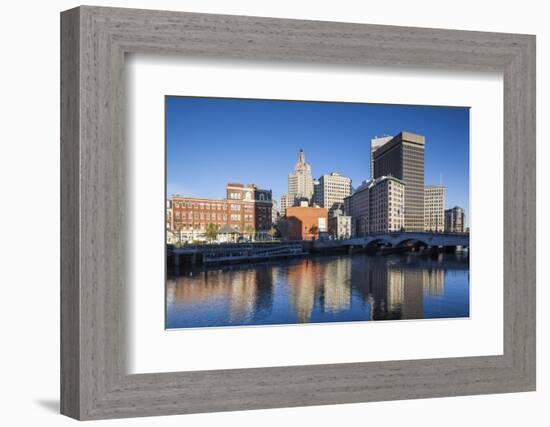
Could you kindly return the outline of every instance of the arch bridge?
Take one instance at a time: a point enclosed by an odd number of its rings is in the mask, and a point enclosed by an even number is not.
[[[319,240],[314,243],[314,246],[319,249],[340,246],[380,246],[393,247],[414,246],[437,247],[458,247],[469,248],[469,233],[447,233],[425,232],[393,232],[391,233],[374,233],[361,237],[357,237],[341,240],[327,240],[325,241]]]

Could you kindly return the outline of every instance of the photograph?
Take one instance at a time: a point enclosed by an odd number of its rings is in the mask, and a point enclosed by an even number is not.
[[[215,327],[450,318],[468,318],[470,314],[469,261],[469,158],[470,108],[463,106],[400,105],[315,101],[165,96],[166,208],[166,248],[165,329]]]

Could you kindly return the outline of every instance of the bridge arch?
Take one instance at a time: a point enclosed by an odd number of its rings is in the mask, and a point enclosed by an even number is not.
[[[391,233],[381,233],[359,236],[346,240],[346,245],[357,246],[368,246],[381,245],[393,247],[402,247],[408,244],[416,246],[436,247],[454,247],[461,246],[464,248],[469,248],[469,234],[462,235],[438,233],[416,232],[393,232]]]
[[[407,237],[405,238],[397,241],[394,245],[396,247],[401,247],[408,243],[412,243],[412,246],[423,246],[427,247],[432,246],[423,239],[414,237]]]
[[[392,243],[389,239],[381,237],[377,237],[367,240],[366,245],[367,246],[372,246],[374,245],[379,246],[382,244],[389,247],[393,246],[393,241]]]

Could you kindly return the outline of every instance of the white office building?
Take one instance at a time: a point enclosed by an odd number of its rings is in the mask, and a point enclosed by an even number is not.
[[[336,172],[329,173],[331,174],[321,176],[316,182],[319,182],[315,187],[314,202],[320,206],[327,209],[329,217],[333,216],[335,210],[342,208],[345,198],[351,194],[351,179]]]
[[[445,200],[445,187],[441,185],[426,185],[424,189],[424,231],[440,232],[444,232],[445,218],[445,212],[444,208]]]
[[[344,205],[345,213],[352,217],[352,234],[355,236],[364,236],[373,233],[399,231],[404,228],[404,216],[405,184],[400,180],[391,176],[383,176],[371,181],[365,181],[355,190],[353,194],[345,199]]]

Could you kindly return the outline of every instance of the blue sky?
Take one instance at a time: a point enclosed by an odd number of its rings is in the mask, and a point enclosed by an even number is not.
[[[446,186],[446,208],[457,205],[466,208],[468,222],[469,214],[469,109],[464,107],[443,107],[315,102],[179,97],[167,96],[166,101],[166,132],[167,196],[176,193],[191,196],[224,198],[226,182],[254,183],[263,188],[272,189],[277,202],[287,190],[287,176],[292,170],[300,148],[304,149],[306,160],[311,165],[314,178],[336,171],[351,178],[354,188],[370,176],[370,139],[376,136],[394,135],[404,130],[425,136],[425,184],[442,184]]]

